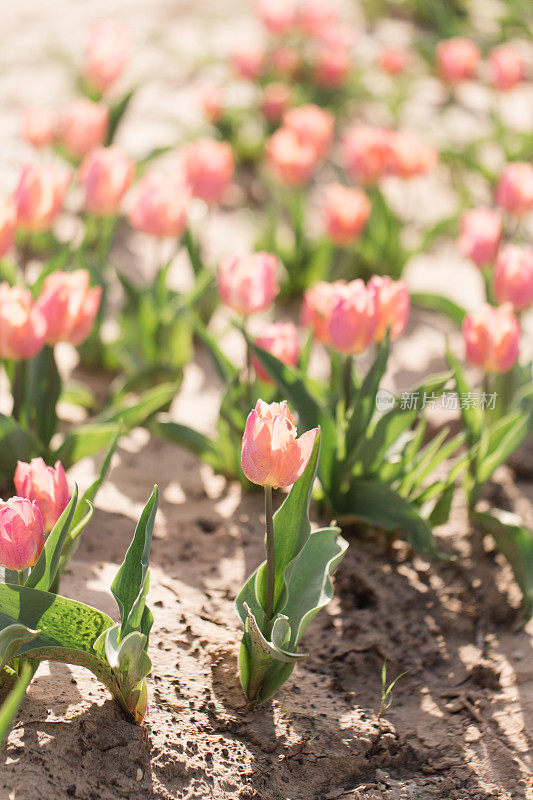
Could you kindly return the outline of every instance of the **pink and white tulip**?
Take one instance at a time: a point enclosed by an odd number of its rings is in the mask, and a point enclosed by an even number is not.
[[[526,162],[513,162],[506,165],[500,177],[496,191],[496,201],[498,206],[507,212],[519,217],[529,213],[533,208],[533,165]]]
[[[85,80],[89,87],[99,93],[104,93],[114,84],[123,73],[129,60],[132,45],[130,36],[127,26],[117,20],[111,19],[106,19],[98,22],[90,29],[82,72]]]
[[[277,257],[265,252],[259,252],[246,256],[234,256],[221,263],[218,269],[218,286],[220,298],[223,303],[239,314],[248,315],[268,308],[273,302],[279,291],[277,276],[279,265]]]
[[[135,172],[135,167],[133,162],[122,150],[115,146],[97,148],[86,155],[79,170],[79,178],[85,192],[85,209],[90,213],[100,216],[113,216],[119,213],[122,199],[132,183]]]
[[[473,261],[477,266],[483,268],[491,264],[495,259],[499,248],[502,235],[502,222],[499,213],[489,208],[477,208],[466,211],[461,218],[458,245],[462,254]]]
[[[530,306],[533,302],[533,250],[509,244],[502,248],[497,258],[494,273],[494,292],[499,303],[510,302],[516,311],[522,311]]]
[[[146,174],[137,188],[129,214],[129,220],[133,227],[149,235],[160,238],[167,237],[177,238],[182,236],[186,228],[187,222],[187,208],[190,198],[190,190],[179,175],[169,175],[152,171]]]
[[[40,148],[52,145],[55,141],[56,136],[57,118],[55,111],[47,107],[30,107],[24,111],[21,123],[21,134],[24,140],[36,148]]]
[[[325,202],[324,207],[327,235],[334,243],[343,246],[355,241],[360,235],[365,226],[371,211],[371,204],[369,198],[361,189],[347,187],[338,183],[332,183],[325,186]]]
[[[70,497],[65,472],[60,461],[56,461],[55,467],[47,466],[42,458],[33,458],[30,463],[18,461],[14,477],[14,482],[18,496],[36,502],[41,512],[45,534],[50,532],[68,504]]]
[[[24,498],[13,497],[4,502],[0,500],[0,565],[6,569],[20,572],[35,565],[45,544],[45,539],[42,516],[37,503]]]
[[[300,350],[298,339],[298,331],[296,327],[292,322],[286,323],[274,323],[267,326],[255,340],[255,344],[268,352],[285,364],[292,366],[297,366],[299,358]],[[258,359],[254,357],[253,362],[254,367],[257,377],[262,381],[266,383],[271,383],[272,381],[270,377],[262,367]]]
[[[481,51],[475,43],[465,37],[455,37],[440,41],[436,48],[437,70],[441,78],[450,85],[455,85],[461,82],[475,77],[481,58]]]
[[[81,269],[68,273],[57,271],[49,275],[44,281],[42,291],[37,301],[36,306],[46,320],[46,342],[51,345],[61,342],[67,342],[76,346],[82,343],[89,334],[95,319],[100,304],[102,289],[98,286],[91,289],[87,270]]]
[[[94,102],[85,97],[71,103],[61,115],[59,125],[59,141],[68,152],[77,157],[82,157],[91,150],[104,144],[109,124],[109,109],[105,104]]]
[[[209,138],[203,138],[184,147],[181,151],[181,164],[186,180],[189,185],[194,196],[203,200],[210,205],[221,203],[233,179],[234,169],[234,158],[232,148],[228,143]]]
[[[406,284],[401,280],[395,281],[387,276],[373,276],[368,283],[368,290],[375,290],[377,313],[377,325],[374,335],[375,341],[380,342],[385,338],[386,333],[389,329],[391,341],[397,338],[406,330],[410,308],[410,297]]]
[[[482,368],[485,372],[503,373],[508,371],[515,363],[518,357],[519,350],[520,330],[518,319],[514,313],[511,303],[505,303],[497,308],[485,303],[475,314],[466,317],[463,324],[463,331],[467,360],[475,366]]]
[[[47,331],[47,325],[46,320],[39,308],[35,306],[31,293],[17,286],[11,287],[4,281],[0,286],[0,358],[17,360],[32,358],[40,352],[44,345]]]
[[[53,164],[28,165],[24,167],[18,184],[13,196],[17,212],[17,227],[28,233],[33,233],[49,230],[60,213],[71,178],[70,174]]]
[[[374,340],[378,326],[378,320],[377,293],[375,288],[371,286],[367,287],[362,280],[357,279],[340,288],[336,294],[336,300],[331,312],[329,330],[331,342],[333,348],[346,355],[355,355],[361,353],[371,345]]]

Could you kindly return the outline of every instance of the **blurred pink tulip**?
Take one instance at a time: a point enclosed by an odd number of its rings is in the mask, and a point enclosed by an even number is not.
[[[378,315],[376,291],[372,286],[367,288],[362,280],[357,279],[340,288],[336,293],[336,299],[330,317],[330,335],[332,347],[342,353],[348,355],[359,354],[369,347],[374,340],[378,324]]]
[[[338,245],[346,245],[356,240],[360,235],[367,221],[371,211],[371,204],[369,198],[360,188],[350,188],[338,183],[331,183],[325,187],[325,203],[324,207],[326,222],[326,229],[328,237]]]
[[[497,205],[506,211],[517,216],[522,216],[529,212],[533,209],[533,165],[526,162],[513,162],[506,165],[500,177],[496,191],[496,199]]]
[[[413,133],[400,131],[391,134],[389,140],[389,150],[387,158],[387,173],[405,180],[424,174],[430,171],[437,165],[438,155],[436,150],[422,141]]]
[[[327,345],[331,344],[330,331],[330,324],[331,314],[339,296],[346,285],[346,281],[337,281],[332,283],[324,282],[319,282],[305,292],[301,313],[301,326],[312,328],[314,337],[318,341]]]
[[[115,83],[125,70],[130,55],[132,43],[127,26],[115,19],[104,19],[95,24],[90,30],[82,72],[88,86],[99,93],[103,93]]]
[[[133,227],[152,236],[159,237],[181,237],[185,230],[187,223],[187,208],[190,197],[190,190],[179,175],[169,175],[152,171],[146,174],[137,188],[129,215],[129,219]]]
[[[347,130],[342,138],[341,145],[344,166],[350,176],[354,181],[366,184],[373,184],[377,182],[386,174],[390,159],[391,139],[394,135],[392,131],[382,128],[376,128],[359,123]]]
[[[339,22],[337,3],[333,2],[329,2],[325,3],[324,0],[303,0],[300,5],[299,14],[299,23],[304,33],[311,37],[320,37],[329,26],[338,24]]]
[[[268,404],[259,399],[254,409],[248,416],[243,438],[241,460],[244,474],[253,483],[274,488],[292,485],[303,473],[309,461],[319,428],[312,429],[296,439],[296,425],[286,402]]]
[[[21,134],[23,139],[35,147],[39,148],[52,145],[55,141],[57,120],[57,115],[52,109],[45,107],[32,107],[25,110],[21,123]]]
[[[292,30],[297,22],[297,5],[295,0],[256,0],[256,7],[257,13],[262,22],[269,32],[276,35],[282,35]]]
[[[33,458],[30,463],[18,461],[14,477],[14,482],[18,496],[36,502],[41,513],[45,533],[50,532],[68,504],[70,497],[65,472],[60,461],[56,461],[55,467],[47,466],[42,458]]]
[[[15,203],[11,197],[4,195],[0,195],[0,258],[7,254],[13,247],[17,213]]]
[[[324,158],[332,144],[334,133],[334,118],[332,114],[313,104],[308,104],[293,108],[285,112],[283,119],[283,127],[294,132],[302,144],[312,146],[316,152],[317,158]]]
[[[209,138],[204,138],[183,147],[181,151],[181,162],[184,174],[194,196],[199,198],[210,204],[216,204],[222,202],[224,196],[232,181],[234,172],[234,158],[232,148],[228,143]]]
[[[285,364],[292,366],[296,366],[298,362],[300,350],[298,339],[298,331],[296,327],[292,322],[286,323],[274,323],[267,326],[255,340],[255,344],[268,352]],[[253,364],[257,377],[262,381],[266,383],[272,383],[270,376],[266,373],[257,358],[253,357]]]
[[[112,216],[118,214],[122,198],[132,183],[135,172],[135,167],[133,162],[122,150],[115,146],[96,148],[86,155],[79,170],[79,179],[85,191],[85,209],[90,213],[100,216]]]
[[[462,216],[460,224],[460,235],[458,241],[459,249],[464,256],[470,259],[479,267],[485,267],[493,262],[497,254],[502,234],[502,223],[499,213],[489,208],[477,208],[466,211]]]
[[[218,285],[220,298],[223,303],[238,313],[246,315],[269,308],[279,291],[277,279],[277,274],[279,263],[277,257],[265,252],[257,252],[247,256],[235,256],[224,261],[218,266]]]
[[[273,70],[283,77],[287,79],[295,78],[301,69],[302,63],[301,57],[295,48],[285,47],[277,47],[270,53],[270,60]]]
[[[261,48],[253,44],[242,45],[233,51],[231,58],[232,64],[236,73],[241,77],[251,81],[255,81],[259,78],[263,71],[265,62],[265,53]]]
[[[60,117],[59,130],[59,141],[71,154],[77,157],[83,156],[91,150],[103,144],[107,134],[109,122],[109,109],[105,104],[94,102],[86,98],[82,98],[73,102],[68,106]]]
[[[516,311],[522,311],[530,306],[533,302],[533,249],[507,244],[500,252],[497,258],[494,273],[494,288],[496,299],[501,303],[510,302]]]
[[[221,88],[213,85],[214,86],[205,86],[201,91],[201,104],[206,118],[211,124],[215,124],[219,121],[223,114],[224,108],[224,95]]]
[[[25,498],[13,497],[4,502],[0,500],[0,565],[6,569],[17,571],[22,571],[35,565],[45,544],[45,538],[41,513],[37,504]]]
[[[315,83],[319,86],[330,89],[335,89],[345,84],[352,66],[352,57],[350,51],[341,47],[336,47],[329,45],[323,45],[318,50],[313,60],[313,78]]]
[[[11,287],[4,281],[0,286],[0,358],[15,360],[33,358],[44,346],[47,326],[45,317],[38,308],[34,305],[31,293],[17,286]]]
[[[58,271],[52,273],[45,278],[41,294],[38,299],[36,305],[45,318],[47,323],[46,340],[47,344],[54,344],[58,342],[68,342],[73,345],[79,345],[87,338],[95,319],[100,304],[102,289],[98,286],[94,288],[90,287],[88,270],[80,269],[70,273]]]
[[[281,82],[273,82],[266,85],[263,91],[261,106],[262,113],[269,122],[278,122],[291,103],[292,91],[288,84]]]
[[[466,317],[463,324],[463,330],[467,360],[473,365],[481,368],[487,372],[505,373],[513,366],[517,359],[519,351],[520,328],[518,320],[514,313],[511,303],[505,303],[496,308],[488,304],[483,305],[475,314]]]
[[[315,146],[308,142],[304,142],[293,130],[283,126],[276,131],[266,142],[266,153],[267,161],[274,175],[280,182],[289,187],[301,187],[310,181],[317,166],[319,160]]]
[[[32,233],[49,230],[60,213],[71,178],[70,174],[51,163],[46,164],[26,165],[23,169],[18,185],[13,196],[17,210],[17,227],[26,232]]]
[[[512,44],[502,44],[492,49],[488,57],[488,74],[491,85],[499,91],[509,91],[524,79],[525,67],[524,62],[520,53]]]
[[[397,75],[403,73],[408,67],[411,56],[410,52],[408,50],[400,48],[389,48],[382,51],[379,56],[377,62],[379,67],[385,72],[391,75]]]
[[[469,39],[461,37],[455,37],[440,41],[436,48],[437,68],[440,77],[447,83],[454,85],[466,80],[474,78],[481,58],[481,52],[478,46]]]
[[[386,333],[389,329],[391,340],[398,338],[404,331],[407,325],[410,308],[410,297],[406,284],[401,280],[395,281],[387,276],[373,276],[368,283],[368,290],[375,290],[375,294],[377,310],[377,327],[374,334],[375,341],[380,342],[385,338]]]

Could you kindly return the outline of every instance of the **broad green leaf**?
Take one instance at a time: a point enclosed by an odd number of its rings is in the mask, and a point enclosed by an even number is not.
[[[40,632],[29,628],[19,623],[14,623],[0,630],[0,671],[15,656],[21,645],[36,638]]]
[[[366,375],[356,396],[346,434],[346,453],[348,457],[368,427],[376,408],[376,395],[386,370],[390,351],[388,334],[380,345],[375,358]]]
[[[106,140],[106,146],[110,145],[113,143],[116,133],[124,115],[125,114],[136,91],[136,87],[134,87],[110,108],[109,119],[109,123]]]
[[[529,420],[520,411],[508,417],[502,418],[488,433],[486,455],[480,454],[476,461],[476,476],[478,483],[482,484],[489,480],[496,468],[502,464],[522,445],[529,435]]]
[[[194,321],[194,329],[196,334],[208,351],[218,372],[220,377],[224,382],[228,382],[238,376],[239,371],[235,364],[224,354],[201,320],[196,318]]]
[[[427,518],[429,523],[432,528],[445,524],[448,520],[450,515],[452,503],[455,491],[455,487],[454,483],[449,483],[437,499],[431,512]]]
[[[185,448],[196,455],[203,461],[219,471],[224,469],[224,462],[216,442],[213,442],[210,438],[187,426],[172,421],[167,414],[159,414],[150,422],[149,427],[152,434],[160,439],[174,443]]]
[[[97,421],[105,423],[116,422],[121,422],[125,430],[129,430],[135,427],[143,425],[150,416],[156,412],[164,409],[174,398],[178,389],[177,382],[169,382],[151,388],[142,393],[140,397],[133,403],[127,404],[126,400],[117,403],[98,416]]]
[[[76,484],[72,497],[47,538],[43,549],[36,563],[32,569],[25,583],[28,588],[38,589],[48,591],[53,583],[59,566],[62,549],[70,527],[76,506],[78,495],[78,488]]]
[[[410,294],[413,305],[429,310],[444,314],[458,326],[462,326],[463,321],[467,314],[466,310],[453,301],[446,297],[431,293],[423,293],[415,292]]]
[[[54,458],[61,460],[66,469],[86,457],[95,455],[101,451],[110,447],[116,436],[117,426],[116,422],[96,423],[90,423],[74,426],[65,437],[62,443],[55,453]]]
[[[21,674],[12,687],[9,693],[0,706],[0,748],[5,743],[15,717],[24,700],[27,689],[34,675],[34,668],[28,663],[24,663]]]

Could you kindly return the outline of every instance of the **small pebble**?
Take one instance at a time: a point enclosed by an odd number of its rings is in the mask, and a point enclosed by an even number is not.
[[[136,774],[136,781],[138,781],[138,782],[142,781],[144,774],[142,769],[140,768],[138,768]]]

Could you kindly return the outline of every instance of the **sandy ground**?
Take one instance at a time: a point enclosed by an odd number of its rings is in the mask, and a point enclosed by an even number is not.
[[[533,798],[533,668],[532,627],[515,633],[512,629],[519,598],[508,568],[496,553],[482,550],[468,529],[464,509],[458,501],[451,522],[439,531],[441,548],[461,554],[461,560],[431,565],[401,547],[391,556],[380,539],[355,540],[336,576],[336,598],[306,634],[304,646],[311,654],[274,701],[254,713],[247,708],[238,683],[235,659],[241,630],[232,602],[243,580],[262,558],[262,496],[242,494],[183,450],[151,440],[143,429],[122,439],[109,481],[98,496],[97,511],[63,585],[63,592],[117,615],[108,587],[130,539],[137,516],[156,481],[162,492],[153,550],[150,603],[155,615],[150,654],[154,664],[149,715],[142,729],[129,724],[93,676],[79,668],[47,663],[40,668],[2,756],[0,800],[175,798],[262,800],[308,800],[342,798],[435,800]],[[224,53],[230,41],[254,31],[243,2],[138,0],[21,2],[2,10],[4,42],[0,56],[1,183],[10,190],[20,165],[31,153],[16,138],[19,109],[32,102],[61,103],[70,86],[61,52],[77,58],[89,21],[111,13],[129,21],[140,48],[128,79],[143,82],[120,141],[139,156],[157,144],[174,142],[198,124],[186,72],[200,52]],[[397,343],[388,382],[391,387],[406,388],[427,372],[443,368],[443,327],[432,315],[414,314],[406,337]],[[438,287],[473,307],[479,300],[480,278],[448,246],[409,267],[412,285]],[[204,353],[199,350],[171,412],[176,418],[210,428],[215,421],[221,388]],[[503,467],[497,475],[498,502],[519,511],[533,525],[533,486]],[[385,657],[391,677],[406,670],[394,693],[394,702],[379,727],[380,670]],[[144,242],[135,237],[117,247],[116,259],[143,270]],[[209,227],[214,257],[234,246],[225,234],[227,219],[217,215]],[[88,459],[71,471],[71,478],[86,487],[99,465]],[[250,238],[247,225],[231,221],[241,246]],[[238,346],[230,339],[227,347],[239,358]]]

